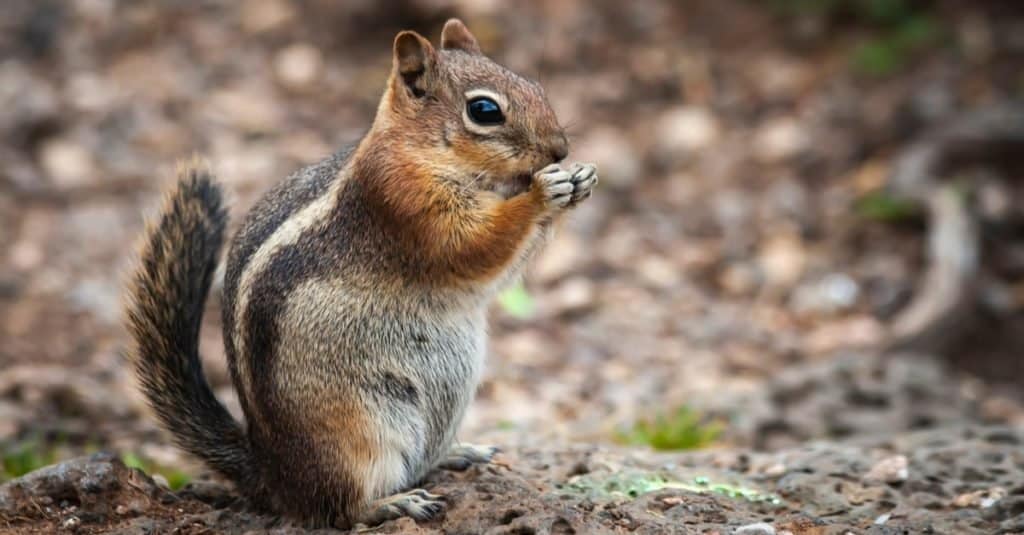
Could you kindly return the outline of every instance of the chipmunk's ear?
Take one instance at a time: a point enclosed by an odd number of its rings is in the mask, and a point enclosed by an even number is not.
[[[429,41],[419,34],[413,31],[401,31],[394,40],[393,79],[395,84],[405,88],[415,97],[421,97],[427,93],[427,80],[433,76],[436,63],[436,53]]]
[[[452,18],[447,21],[443,28],[441,38],[441,49],[455,49],[464,51],[473,54],[481,54],[481,50],[479,46],[478,42],[462,21],[456,18]]]

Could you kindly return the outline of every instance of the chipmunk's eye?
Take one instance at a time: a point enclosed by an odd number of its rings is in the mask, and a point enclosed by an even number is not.
[[[474,122],[481,125],[497,125],[504,123],[505,117],[498,103],[494,100],[488,97],[476,97],[468,101],[467,106],[467,113]]]

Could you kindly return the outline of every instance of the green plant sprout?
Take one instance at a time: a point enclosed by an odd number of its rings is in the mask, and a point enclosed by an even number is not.
[[[143,458],[129,451],[121,456],[122,460],[126,466],[138,469],[148,474],[159,474],[165,478],[171,490],[178,490],[183,487],[191,481],[191,476],[185,472],[177,469],[165,467]]]
[[[686,406],[682,406],[669,413],[659,413],[650,418],[637,420],[630,429],[617,433],[617,441],[632,445],[646,445],[657,450],[686,450],[703,448],[713,443],[721,434],[724,426],[719,422],[705,422],[702,415]]]

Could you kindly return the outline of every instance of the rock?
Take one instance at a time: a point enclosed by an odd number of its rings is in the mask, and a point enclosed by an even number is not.
[[[725,266],[718,277],[718,283],[724,291],[733,296],[744,296],[752,294],[757,288],[761,280],[761,273],[756,267],[747,262],[737,262]]]
[[[1006,489],[999,486],[965,493],[956,496],[952,501],[952,506],[960,508],[977,508],[986,509],[992,507],[997,502],[1008,494]]]
[[[860,287],[856,280],[844,273],[832,273],[815,282],[799,286],[794,293],[791,302],[791,306],[797,313],[821,315],[834,314],[848,310],[856,304],[860,295]]]
[[[245,31],[251,33],[259,33],[271,31],[281,28],[289,24],[295,18],[296,14],[290,3],[284,0],[247,0],[244,4],[244,8],[240,9],[242,26]]]
[[[710,110],[706,108],[690,106],[683,106],[666,111],[657,122],[655,126],[655,134],[657,139],[655,147],[661,157],[673,160],[692,152],[708,148],[717,141],[720,136],[719,128],[717,120]]]
[[[762,522],[740,526],[733,532],[737,535],[776,535],[776,530],[772,525]]]
[[[73,515],[66,518],[61,524],[62,529],[72,531],[76,531],[81,525],[81,521],[79,517]]]
[[[274,70],[277,80],[288,89],[299,90],[308,88],[321,78],[323,69],[323,58],[320,50],[308,43],[297,43],[286,47],[277,53],[274,59]]]
[[[96,176],[96,164],[90,152],[80,145],[70,140],[60,138],[48,140],[43,143],[39,152],[39,163],[53,184],[61,189],[65,189],[88,184]]]
[[[284,114],[278,101],[268,92],[255,87],[240,87],[231,89],[224,89],[214,92],[205,104],[209,114],[219,120],[249,133],[259,133],[268,132],[280,127],[283,120]]]
[[[802,340],[804,349],[810,354],[823,355],[844,348],[864,348],[874,346],[881,343],[885,338],[885,330],[883,324],[873,317],[865,315],[853,315],[821,324],[806,334]]]
[[[94,518],[115,515],[138,514],[144,512],[152,502],[158,501],[167,493],[142,472],[126,467],[120,459],[109,453],[98,453],[91,456],[77,458],[37,470],[0,486],[0,515],[20,515],[36,519],[45,512],[37,505],[43,502],[55,504],[66,502],[76,504],[78,516],[87,514]]]
[[[596,291],[593,282],[584,277],[573,277],[566,280],[550,292],[544,299],[547,308],[555,315],[559,315],[578,312],[588,309],[594,304]]]
[[[659,255],[647,255],[640,259],[636,266],[636,271],[644,282],[661,289],[669,289],[677,287],[681,281],[681,275],[679,267],[669,260]]]
[[[810,137],[804,126],[794,118],[786,117],[773,120],[761,126],[756,133],[753,142],[754,155],[762,162],[777,162],[791,157],[806,149],[810,142]]]
[[[907,457],[903,455],[896,455],[883,459],[875,464],[862,479],[865,483],[872,484],[884,483],[889,484],[894,484],[904,482],[909,478],[908,461]]]
[[[763,244],[759,253],[758,262],[765,279],[765,283],[769,286],[782,291],[787,290],[800,279],[803,274],[807,260],[807,252],[801,239],[795,235],[783,233],[769,237]]]

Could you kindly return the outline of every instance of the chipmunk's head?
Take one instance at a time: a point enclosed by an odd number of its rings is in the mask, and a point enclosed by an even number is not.
[[[568,141],[540,85],[508,70],[483,55],[476,39],[460,20],[450,19],[443,28],[440,48],[436,49],[423,36],[411,31],[399,32],[394,41],[393,67],[387,91],[378,111],[376,127],[387,129],[390,137],[421,153],[420,163],[432,167],[431,172],[438,178],[491,189],[505,195],[517,193],[528,187],[532,174],[546,165],[563,160],[568,152]]]

